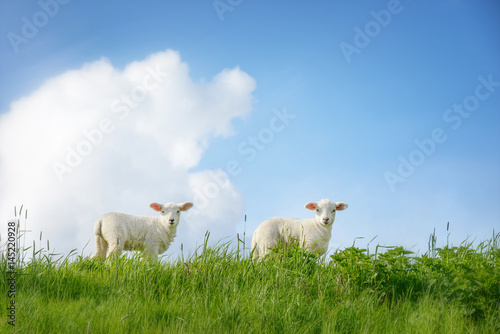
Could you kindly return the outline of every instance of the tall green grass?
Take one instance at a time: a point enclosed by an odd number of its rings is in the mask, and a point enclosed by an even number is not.
[[[278,248],[264,261],[255,262],[230,243],[204,247],[192,257],[171,262],[141,261],[138,256],[113,258],[104,262],[74,255],[56,260],[49,256],[37,256],[18,268],[16,276],[16,327],[8,325],[6,308],[10,300],[7,295],[8,283],[5,278],[0,281],[1,333],[15,332],[26,333],[491,333],[500,332],[500,233],[475,247],[468,243],[455,247],[437,248],[419,257],[399,247],[371,254],[367,250],[354,247],[339,250],[326,261],[297,248]],[[2,277],[6,277],[8,271],[6,258],[0,262]]]

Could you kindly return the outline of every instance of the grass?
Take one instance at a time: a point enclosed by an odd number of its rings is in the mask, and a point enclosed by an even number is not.
[[[106,262],[79,256],[70,256],[57,260],[41,254],[18,268],[16,276],[16,327],[9,326],[6,308],[9,304],[7,279],[0,280],[1,332],[38,333],[491,333],[500,332],[500,233],[476,247],[466,243],[456,247],[435,248],[420,257],[399,247],[371,254],[367,250],[352,247],[337,251],[328,262],[295,247],[289,249],[279,248],[264,262],[255,262],[227,243],[211,247],[206,246],[191,258],[172,262],[140,261],[139,256],[114,258]],[[0,261],[2,277],[8,276],[7,260]]]

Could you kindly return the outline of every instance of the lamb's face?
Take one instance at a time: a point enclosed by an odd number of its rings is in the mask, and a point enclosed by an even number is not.
[[[161,215],[162,219],[168,223],[168,225],[174,227],[178,225],[180,216],[181,208],[177,205],[173,203],[168,203],[162,206]]]
[[[335,203],[327,199],[323,199],[318,202],[313,202],[306,204],[306,208],[311,210],[315,210],[316,214],[315,218],[317,223],[324,226],[328,226],[332,225],[335,219],[336,211],[339,210],[343,210],[347,208],[347,204],[340,202]]]
[[[172,203],[168,203],[161,205],[157,203],[153,203],[149,206],[156,211],[160,212],[161,216],[160,216],[163,221],[167,224],[172,227],[176,227],[179,223],[180,215],[181,211],[186,211],[194,205],[189,202],[178,204]]]
[[[316,220],[317,222],[326,226],[328,225],[332,225],[335,219],[336,209],[336,204],[328,200],[320,200],[316,208]]]

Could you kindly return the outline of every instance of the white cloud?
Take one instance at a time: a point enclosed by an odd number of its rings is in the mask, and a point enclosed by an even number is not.
[[[244,118],[252,110],[252,92],[256,86],[254,79],[238,68],[223,70],[208,82],[195,82],[190,78],[188,65],[182,62],[177,52],[168,50],[151,55],[147,59],[130,63],[123,70],[115,69],[108,60],[102,59],[50,79],[30,95],[12,103],[10,110],[0,117],[0,221],[6,222],[12,215],[14,205],[23,205],[29,209],[29,223],[33,230],[32,238],[43,230],[43,239],[49,239],[51,247],[62,253],[77,247],[79,251],[91,240],[84,253],[93,251],[93,222],[101,215],[109,211],[119,211],[142,215],[156,215],[149,207],[149,202],[196,201],[192,212],[181,219],[178,238],[171,247],[177,249],[182,242],[186,254],[196,244],[202,244],[206,229],[210,229],[212,237],[219,238],[234,230],[243,213],[243,197],[220,170],[193,173],[188,170],[198,164],[213,137],[225,137],[235,134],[231,123],[234,118]],[[203,203],[209,197],[210,205]]]

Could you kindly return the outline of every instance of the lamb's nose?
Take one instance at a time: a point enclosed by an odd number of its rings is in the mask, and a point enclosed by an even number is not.
[[[171,225],[172,224],[174,223],[174,219],[170,219],[169,221]]]
[[[329,218],[328,217],[324,218],[323,219],[323,220],[326,224],[329,220]]]

